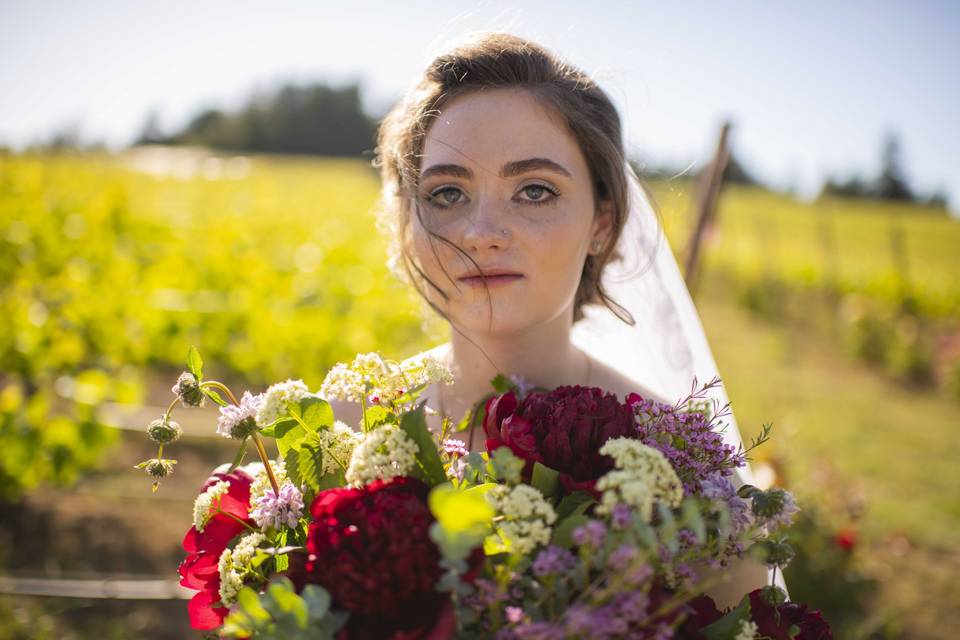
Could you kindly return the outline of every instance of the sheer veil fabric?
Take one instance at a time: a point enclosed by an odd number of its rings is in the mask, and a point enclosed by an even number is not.
[[[584,317],[573,326],[571,340],[580,348],[619,371],[659,398],[672,403],[689,395],[694,376],[698,387],[719,374],[700,320],[669,244],[658,223],[655,213],[631,166],[627,165],[629,184],[629,210],[625,226],[616,248],[619,259],[608,264],[602,277],[604,289],[612,299],[630,312],[636,321],[634,326],[627,325],[603,305],[584,306]],[[731,410],[722,420],[726,423],[724,441],[736,447],[743,442]],[[725,389],[720,385],[707,393],[722,406],[729,401]],[[738,469],[738,482],[753,483],[753,475],[749,468]]]
[[[576,346],[619,371],[659,398],[672,404],[690,394],[695,376],[698,388],[715,377],[720,376],[699,317],[668,241],[662,231],[653,208],[631,166],[625,162],[629,185],[629,210],[624,229],[616,247],[616,254],[620,256],[606,266],[602,278],[605,290],[612,299],[631,313],[636,322],[633,326],[624,323],[605,306],[589,305],[584,307],[584,317],[573,326],[571,339]],[[725,442],[736,448],[743,442],[731,407],[720,421]],[[729,402],[724,386],[720,385],[708,391],[707,396],[720,409]],[[755,483],[749,464],[736,471],[735,485]],[[787,589],[778,571],[775,584]]]

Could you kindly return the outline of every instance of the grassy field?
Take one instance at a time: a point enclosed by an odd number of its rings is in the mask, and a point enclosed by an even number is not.
[[[188,153],[124,157],[0,158],[0,313],[0,487],[9,489],[0,532],[1,570],[30,573],[173,572],[195,487],[209,468],[230,454],[202,440],[187,440],[178,450],[182,465],[157,502],[129,466],[152,454],[140,434],[117,435],[91,418],[103,401],[162,404],[190,343],[199,345],[213,375],[254,387],[289,377],[301,377],[314,388],[332,363],[373,348],[401,358],[441,339],[437,323],[422,324],[417,301],[387,273],[384,240],[373,230],[378,178],[362,161],[264,158],[219,159]],[[924,314],[950,323],[960,317],[960,244],[960,223],[903,208],[836,202],[808,205],[756,190],[728,188],[721,201],[719,232],[711,237],[697,303],[744,436],[773,421],[774,439],[759,454],[780,472],[780,481],[814,504],[851,491],[864,499],[862,565],[882,583],[877,608],[905,626],[904,637],[942,637],[937,615],[960,605],[960,594],[953,579],[960,567],[960,482],[955,478],[960,456],[952,449],[960,407],[931,391],[906,387],[851,360],[809,323],[764,321],[738,307],[729,284],[772,272],[801,286],[819,287],[832,278],[844,289],[887,304],[896,298],[898,283],[891,256],[889,225],[902,223],[912,283]],[[0,598],[0,629],[15,629],[17,616],[47,616],[54,626],[47,637],[123,637],[124,613],[100,603],[26,600],[19,604]],[[669,237],[678,249],[687,235],[687,186],[677,183],[655,185]],[[170,611],[137,605],[135,625],[144,638],[183,637],[151,631]],[[117,621],[117,631],[83,626],[83,611]],[[56,627],[54,609],[76,623],[71,636]],[[57,529],[81,532],[74,538],[57,534]]]

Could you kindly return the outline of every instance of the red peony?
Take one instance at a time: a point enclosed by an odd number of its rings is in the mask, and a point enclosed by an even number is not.
[[[761,596],[761,590],[757,589],[749,593],[751,612],[751,618],[758,626],[758,633],[762,636],[767,636],[776,640],[832,640],[832,632],[830,626],[823,618],[820,611],[808,611],[808,605],[791,602],[787,602],[775,608],[764,601]],[[791,635],[791,628],[799,629],[799,633]]]
[[[232,540],[244,531],[244,525],[228,515],[218,513],[210,518],[203,531],[199,533],[193,525],[184,537],[183,548],[189,554],[179,566],[180,585],[198,591],[187,605],[191,628],[203,630],[215,629],[221,626],[229,610],[219,604],[220,580],[218,566],[220,556]],[[249,517],[250,488],[253,478],[239,469],[229,474],[219,473],[213,474],[202,487],[201,493],[219,481],[228,481],[230,485],[227,492],[220,500],[220,509],[253,526],[254,522]]]
[[[487,405],[487,414],[484,424],[489,452],[500,446],[509,446],[514,453],[528,462],[526,473],[530,472],[535,460],[560,473],[559,480],[567,492],[578,490],[592,491],[596,480],[613,468],[613,460],[598,451],[608,439],[620,437],[637,437],[633,414],[629,406],[620,402],[615,394],[605,392],[597,387],[560,386],[551,392],[532,392],[518,405],[512,392],[493,398]]]
[[[340,637],[352,639],[421,638],[435,626],[448,596],[436,591],[435,586],[441,575],[440,552],[429,537],[429,528],[435,520],[426,503],[429,487],[415,478],[400,477],[389,481],[378,480],[362,488],[338,488],[319,492],[311,506],[312,522],[308,529],[306,581],[323,586],[332,596],[334,607],[350,613],[350,618]]]

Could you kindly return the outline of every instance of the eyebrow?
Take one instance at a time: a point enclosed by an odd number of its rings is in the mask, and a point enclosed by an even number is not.
[[[554,172],[568,177],[572,177],[571,173],[561,165],[554,161],[547,158],[538,157],[509,162],[501,168],[500,177],[504,178],[511,177],[536,170],[545,170]],[[421,173],[421,180],[436,175],[444,175],[468,179],[472,179],[474,175],[472,171],[464,166],[453,164],[439,164],[431,166]]]

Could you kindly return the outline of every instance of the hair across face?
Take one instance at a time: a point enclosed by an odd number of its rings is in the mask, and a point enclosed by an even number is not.
[[[448,320],[478,324],[481,317],[485,329],[506,330],[571,309],[574,323],[581,318],[584,304],[605,304],[627,323],[634,319],[603,292],[600,277],[605,264],[616,257],[613,250],[623,227],[628,208],[625,163],[619,115],[606,94],[590,78],[532,42],[507,34],[488,34],[459,45],[431,62],[422,81],[381,121],[376,161],[382,176],[381,220],[392,240],[391,267],[415,286],[430,306]],[[512,280],[488,278],[484,286],[462,281],[463,276],[491,268],[508,269],[524,277]],[[589,250],[589,241],[596,237],[603,241],[598,251]],[[542,161],[558,164],[569,176]]]

